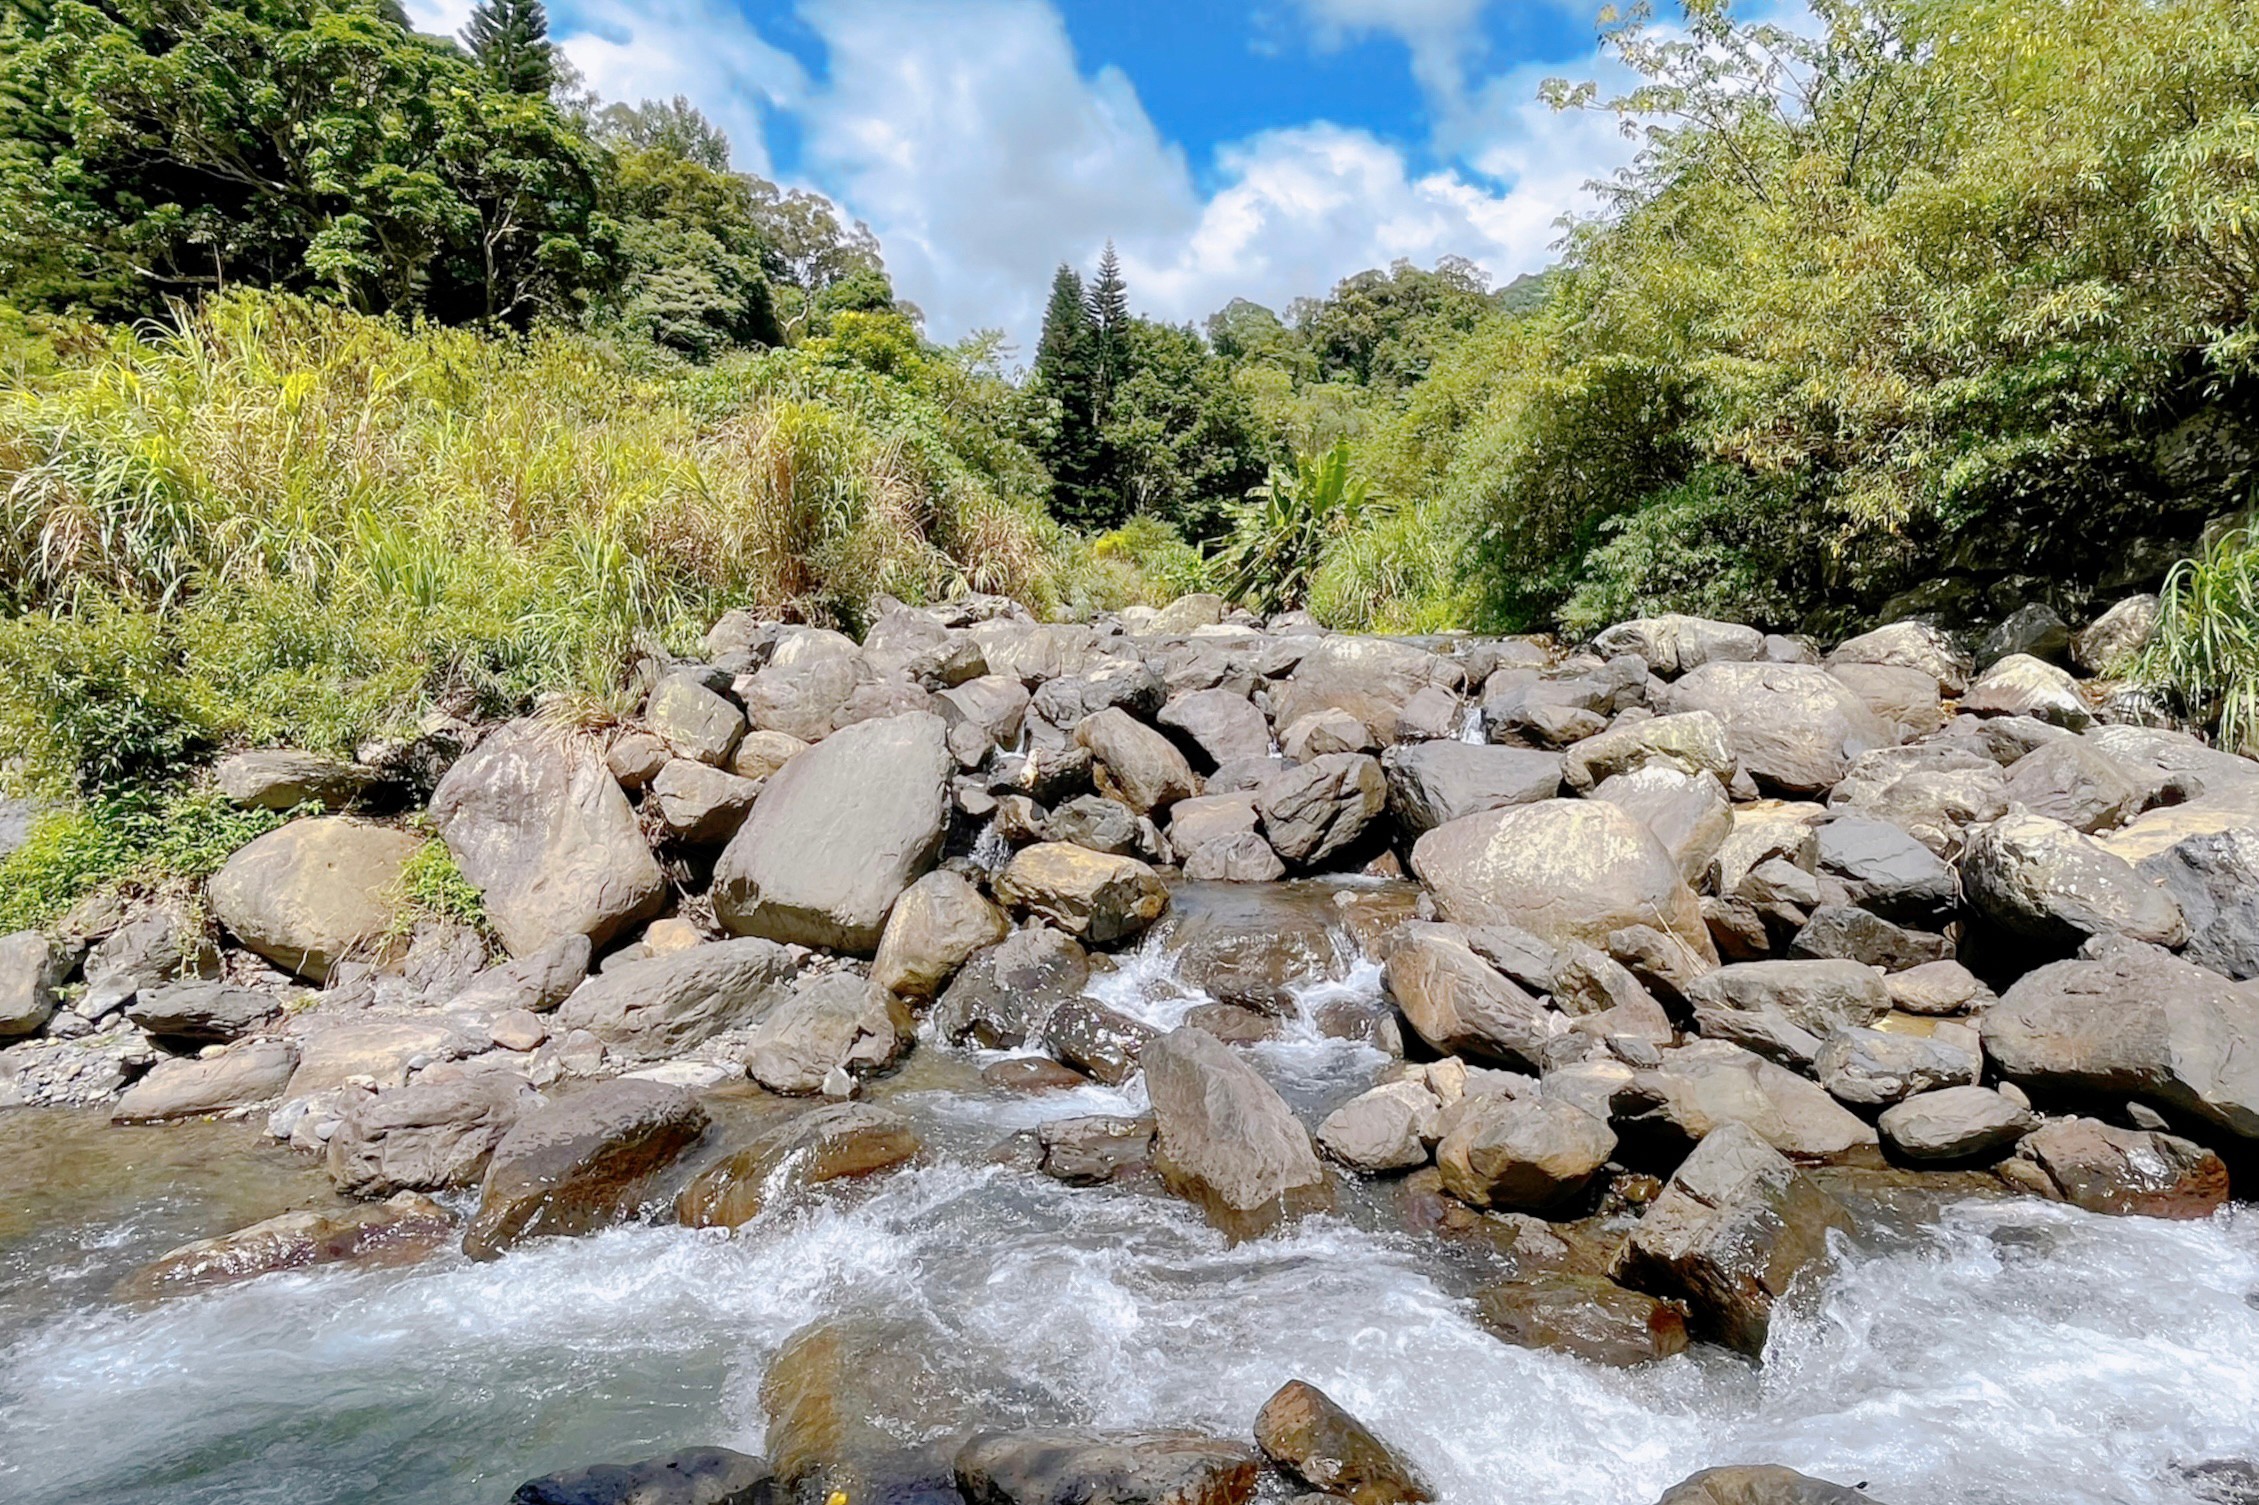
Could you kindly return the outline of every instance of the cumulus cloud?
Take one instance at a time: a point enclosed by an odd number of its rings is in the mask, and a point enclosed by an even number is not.
[[[674,0],[662,6],[627,0],[575,0],[556,9],[551,32],[597,94],[608,101],[634,102],[685,95],[729,135],[738,169],[769,177],[774,171],[765,143],[764,109],[789,109],[805,96],[808,81],[798,60],[763,39],[733,0]]]
[[[1483,52],[1478,22],[1489,0],[1294,0],[1294,9],[1311,29],[1310,42],[1321,50],[1333,49],[1365,34],[1390,34],[1403,42],[1411,54],[1413,74],[1440,110],[1453,111],[1465,92],[1467,70]]]

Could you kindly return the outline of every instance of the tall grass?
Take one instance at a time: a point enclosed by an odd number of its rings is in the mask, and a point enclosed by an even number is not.
[[[2216,726],[2220,746],[2259,755],[2259,538],[2248,521],[2207,541],[2194,556],[2175,565],[2162,589],[2157,631],[2134,668],[2136,681],[2171,692],[2194,719]]]
[[[514,340],[381,321],[274,296],[216,298],[171,326],[139,329],[0,390],[0,753],[35,781],[99,788],[147,776],[205,745],[279,741],[340,752],[440,707],[454,712],[515,710],[547,690],[616,699],[629,657],[650,644],[684,648],[726,607],[853,627],[877,591],[915,601],[976,587],[1048,606],[1061,595],[1062,537],[1039,510],[1040,475],[976,408],[995,397],[937,360],[921,387],[826,363],[817,352],[777,351],[695,371],[557,331]]]

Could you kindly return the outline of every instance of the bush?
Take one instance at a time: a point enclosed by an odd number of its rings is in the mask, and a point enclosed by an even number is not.
[[[2222,746],[2259,755],[2259,539],[2249,521],[2214,538],[2195,557],[2181,562],[2172,571],[2161,594],[2157,631],[2133,670],[2135,681],[2171,693],[2188,713],[2204,724],[2215,725]]]
[[[217,871],[235,851],[293,816],[239,808],[212,793],[139,794],[110,796],[52,809],[36,820],[24,844],[0,863],[0,933],[51,927],[83,896],[107,888],[139,893],[192,888]]]

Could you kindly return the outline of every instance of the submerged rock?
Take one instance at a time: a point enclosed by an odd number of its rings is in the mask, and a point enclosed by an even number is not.
[[[1723,1467],[1699,1472],[1666,1492],[1656,1505],[1880,1505],[1861,1490],[1809,1477],[1777,1465]]]
[[[1685,1315],[1672,1304],[1597,1276],[1556,1270],[1485,1287],[1477,1296],[1478,1317],[1487,1332],[1517,1346],[1560,1351],[1589,1362],[1629,1368],[1684,1351],[1689,1342]]]
[[[623,1079],[604,1083],[522,1118],[495,1148],[478,1209],[464,1236],[464,1252],[476,1260],[492,1260],[528,1237],[592,1233],[631,1217],[649,1197],[653,1178],[703,1134],[709,1117],[687,1091],[649,1081]]]
[[[967,1505],[1241,1505],[1255,1494],[1258,1456],[1245,1444],[1183,1431],[1107,1433],[1064,1428],[980,1433],[957,1453],[953,1471]]]
[[[525,1482],[512,1494],[510,1505],[770,1505],[770,1472],[764,1461],[726,1448],[696,1448],[624,1465],[602,1464],[555,1473]]]
[[[1287,1473],[1325,1494],[1364,1505],[1417,1505],[1437,1498],[1411,1463],[1315,1386],[1294,1379],[1270,1397],[1257,1416],[1253,1434],[1262,1452]]]
[[[228,1234],[183,1245],[163,1255],[125,1282],[122,1293],[130,1297],[154,1297],[184,1294],[276,1272],[332,1263],[378,1259],[404,1262],[419,1258],[439,1246],[453,1232],[453,1221],[441,1206],[420,1194],[402,1193],[378,1205],[332,1212],[305,1210],[286,1212]]]

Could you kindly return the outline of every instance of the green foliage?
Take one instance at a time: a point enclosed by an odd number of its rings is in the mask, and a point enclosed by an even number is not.
[[[239,848],[292,818],[272,812],[243,810],[210,793],[155,794],[145,790],[66,805],[47,811],[34,824],[24,844],[0,863],[0,933],[51,926],[84,895],[112,886],[145,893],[202,883]]]
[[[1277,470],[1255,499],[1234,509],[1234,528],[1215,563],[1224,593],[1261,614],[1300,608],[1308,603],[1314,574],[1330,548],[1374,522],[1386,510],[1371,494],[1369,482],[1353,475],[1351,446],[1343,440],[1322,456],[1298,456],[1291,471]]]
[[[548,18],[541,0],[479,0],[463,33],[463,43],[479,66],[498,87],[516,94],[546,97],[557,80],[554,49],[549,40]]]
[[[2220,744],[2241,751],[2259,750],[2259,538],[2248,521],[2209,540],[2196,556],[2174,567],[2161,594],[2157,631],[2133,670],[2135,681],[2170,692],[2189,713],[2218,728]]]
[[[467,927],[493,939],[481,892],[467,880],[444,843],[433,838],[415,851],[402,868],[392,929],[394,937],[406,937],[423,921],[449,922]]]

